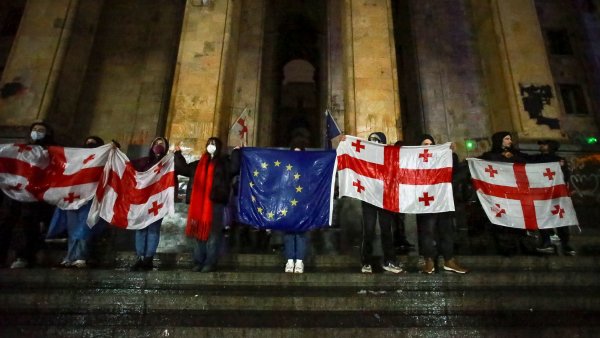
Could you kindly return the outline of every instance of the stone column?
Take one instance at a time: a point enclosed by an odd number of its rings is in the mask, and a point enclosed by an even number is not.
[[[418,80],[420,84],[421,108],[423,112],[423,131],[433,136],[438,143],[450,141],[456,142],[459,152],[465,154],[464,139],[485,137],[489,136],[489,120],[485,104],[485,92],[482,87],[483,77],[475,40],[472,33],[471,18],[468,1],[462,0],[410,0],[411,29],[414,33],[414,48],[416,57]]]
[[[396,63],[393,30],[391,0],[344,0],[343,17],[344,64],[346,72],[345,79],[345,133],[362,137],[367,137],[369,133],[376,131],[384,132],[390,142],[394,141],[402,137]]]
[[[26,4],[22,19],[3,74],[1,84],[14,83],[23,87],[16,95],[0,100],[0,124],[11,126],[29,125],[32,121],[45,119],[54,94],[57,79],[61,70],[71,34],[79,0],[58,0],[54,1],[36,0],[29,0]]]
[[[474,13],[474,20],[487,81],[488,97],[493,131],[504,130],[514,131],[521,139],[550,138],[561,138],[561,131],[558,127],[560,110],[555,87],[541,29],[533,0],[471,0]]]
[[[256,145],[257,130],[258,126],[257,121],[257,113],[260,112],[259,108],[260,86],[262,59],[263,38],[265,14],[265,0],[242,0],[242,5],[240,21],[240,26],[244,28],[239,31],[238,49],[235,76],[235,87],[232,113],[230,117],[230,125],[235,122],[244,109],[248,109],[250,118],[249,122],[248,145],[252,146]],[[230,146],[236,146],[239,144],[230,144]]]
[[[228,0],[212,0],[207,7],[199,0],[188,0],[186,6],[173,87],[167,127],[167,134],[173,145],[180,144],[195,154],[204,148],[206,139],[211,136],[218,136],[226,143],[233,100],[233,86],[238,37],[237,32],[240,19],[240,1]]]

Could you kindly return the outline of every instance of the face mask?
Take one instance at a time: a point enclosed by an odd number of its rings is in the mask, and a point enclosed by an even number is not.
[[[155,155],[159,155],[164,153],[165,149],[165,147],[161,144],[157,144],[152,147],[152,150]]]
[[[41,140],[45,137],[45,133],[44,132],[32,131],[31,132],[30,136],[32,140],[36,141]]]
[[[212,155],[216,152],[216,146],[213,144],[209,144],[206,149],[207,149],[207,152]]]

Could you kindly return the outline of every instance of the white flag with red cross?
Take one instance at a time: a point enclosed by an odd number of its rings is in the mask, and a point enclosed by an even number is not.
[[[443,145],[399,147],[379,144],[350,136],[346,136],[344,141],[340,142],[337,149],[339,192],[340,196],[349,196],[391,211],[403,213],[436,213],[450,211],[454,211],[454,205],[451,182],[452,178],[452,155],[449,142]]]
[[[483,208],[491,222],[498,225],[515,228],[531,230],[552,228],[579,224],[560,166],[559,162],[533,164],[492,162],[470,158],[468,162],[473,184]]]
[[[47,189],[43,194],[43,199],[47,202],[65,210],[74,210],[78,209],[87,203],[95,196],[96,190],[110,151],[114,145],[108,144],[94,148],[68,148],[51,146],[47,149],[50,156],[50,164],[46,173],[46,179],[48,183]]]
[[[99,217],[118,227],[135,230],[144,228],[154,222],[174,212],[174,163],[173,154],[168,154],[146,172],[137,172],[124,153],[117,149],[113,149],[109,155],[108,163],[105,167],[102,179],[96,193],[96,198],[93,203],[87,221],[88,225],[96,224]]]
[[[248,141],[249,135],[253,125],[253,121],[250,115],[250,110],[246,108],[244,109],[236,120],[230,128],[228,144],[233,146],[237,146],[248,145]]]
[[[108,145],[96,148],[67,148],[55,146],[49,147],[47,151],[40,146],[17,144],[5,144],[0,146],[0,185],[7,196],[20,201],[45,201],[62,209],[71,210],[78,209],[93,198],[110,150],[112,146]]]
[[[12,199],[20,201],[29,202],[38,201],[39,192],[43,192],[44,178],[44,173],[50,162],[48,153],[44,148],[40,146],[21,144],[2,144],[0,147],[0,187],[5,194]]]

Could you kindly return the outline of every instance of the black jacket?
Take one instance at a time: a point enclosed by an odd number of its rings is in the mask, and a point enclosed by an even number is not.
[[[213,179],[213,184],[210,196],[212,202],[223,204],[227,204],[231,188],[231,182],[233,177],[239,173],[240,166],[239,151],[235,149],[230,156],[221,156],[212,160],[216,162]],[[199,160],[194,161],[188,164],[180,151],[174,152],[175,166],[175,171],[177,175],[189,177],[189,182],[186,191],[186,203],[189,204],[190,202],[194,179],[195,174]]]

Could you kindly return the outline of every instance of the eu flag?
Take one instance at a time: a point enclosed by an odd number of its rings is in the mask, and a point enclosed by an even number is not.
[[[241,164],[238,212],[240,222],[262,229],[270,229],[294,232],[302,232],[331,224],[331,217],[333,190],[333,180],[335,173],[336,151],[302,151],[280,150],[261,148],[241,148]]]

